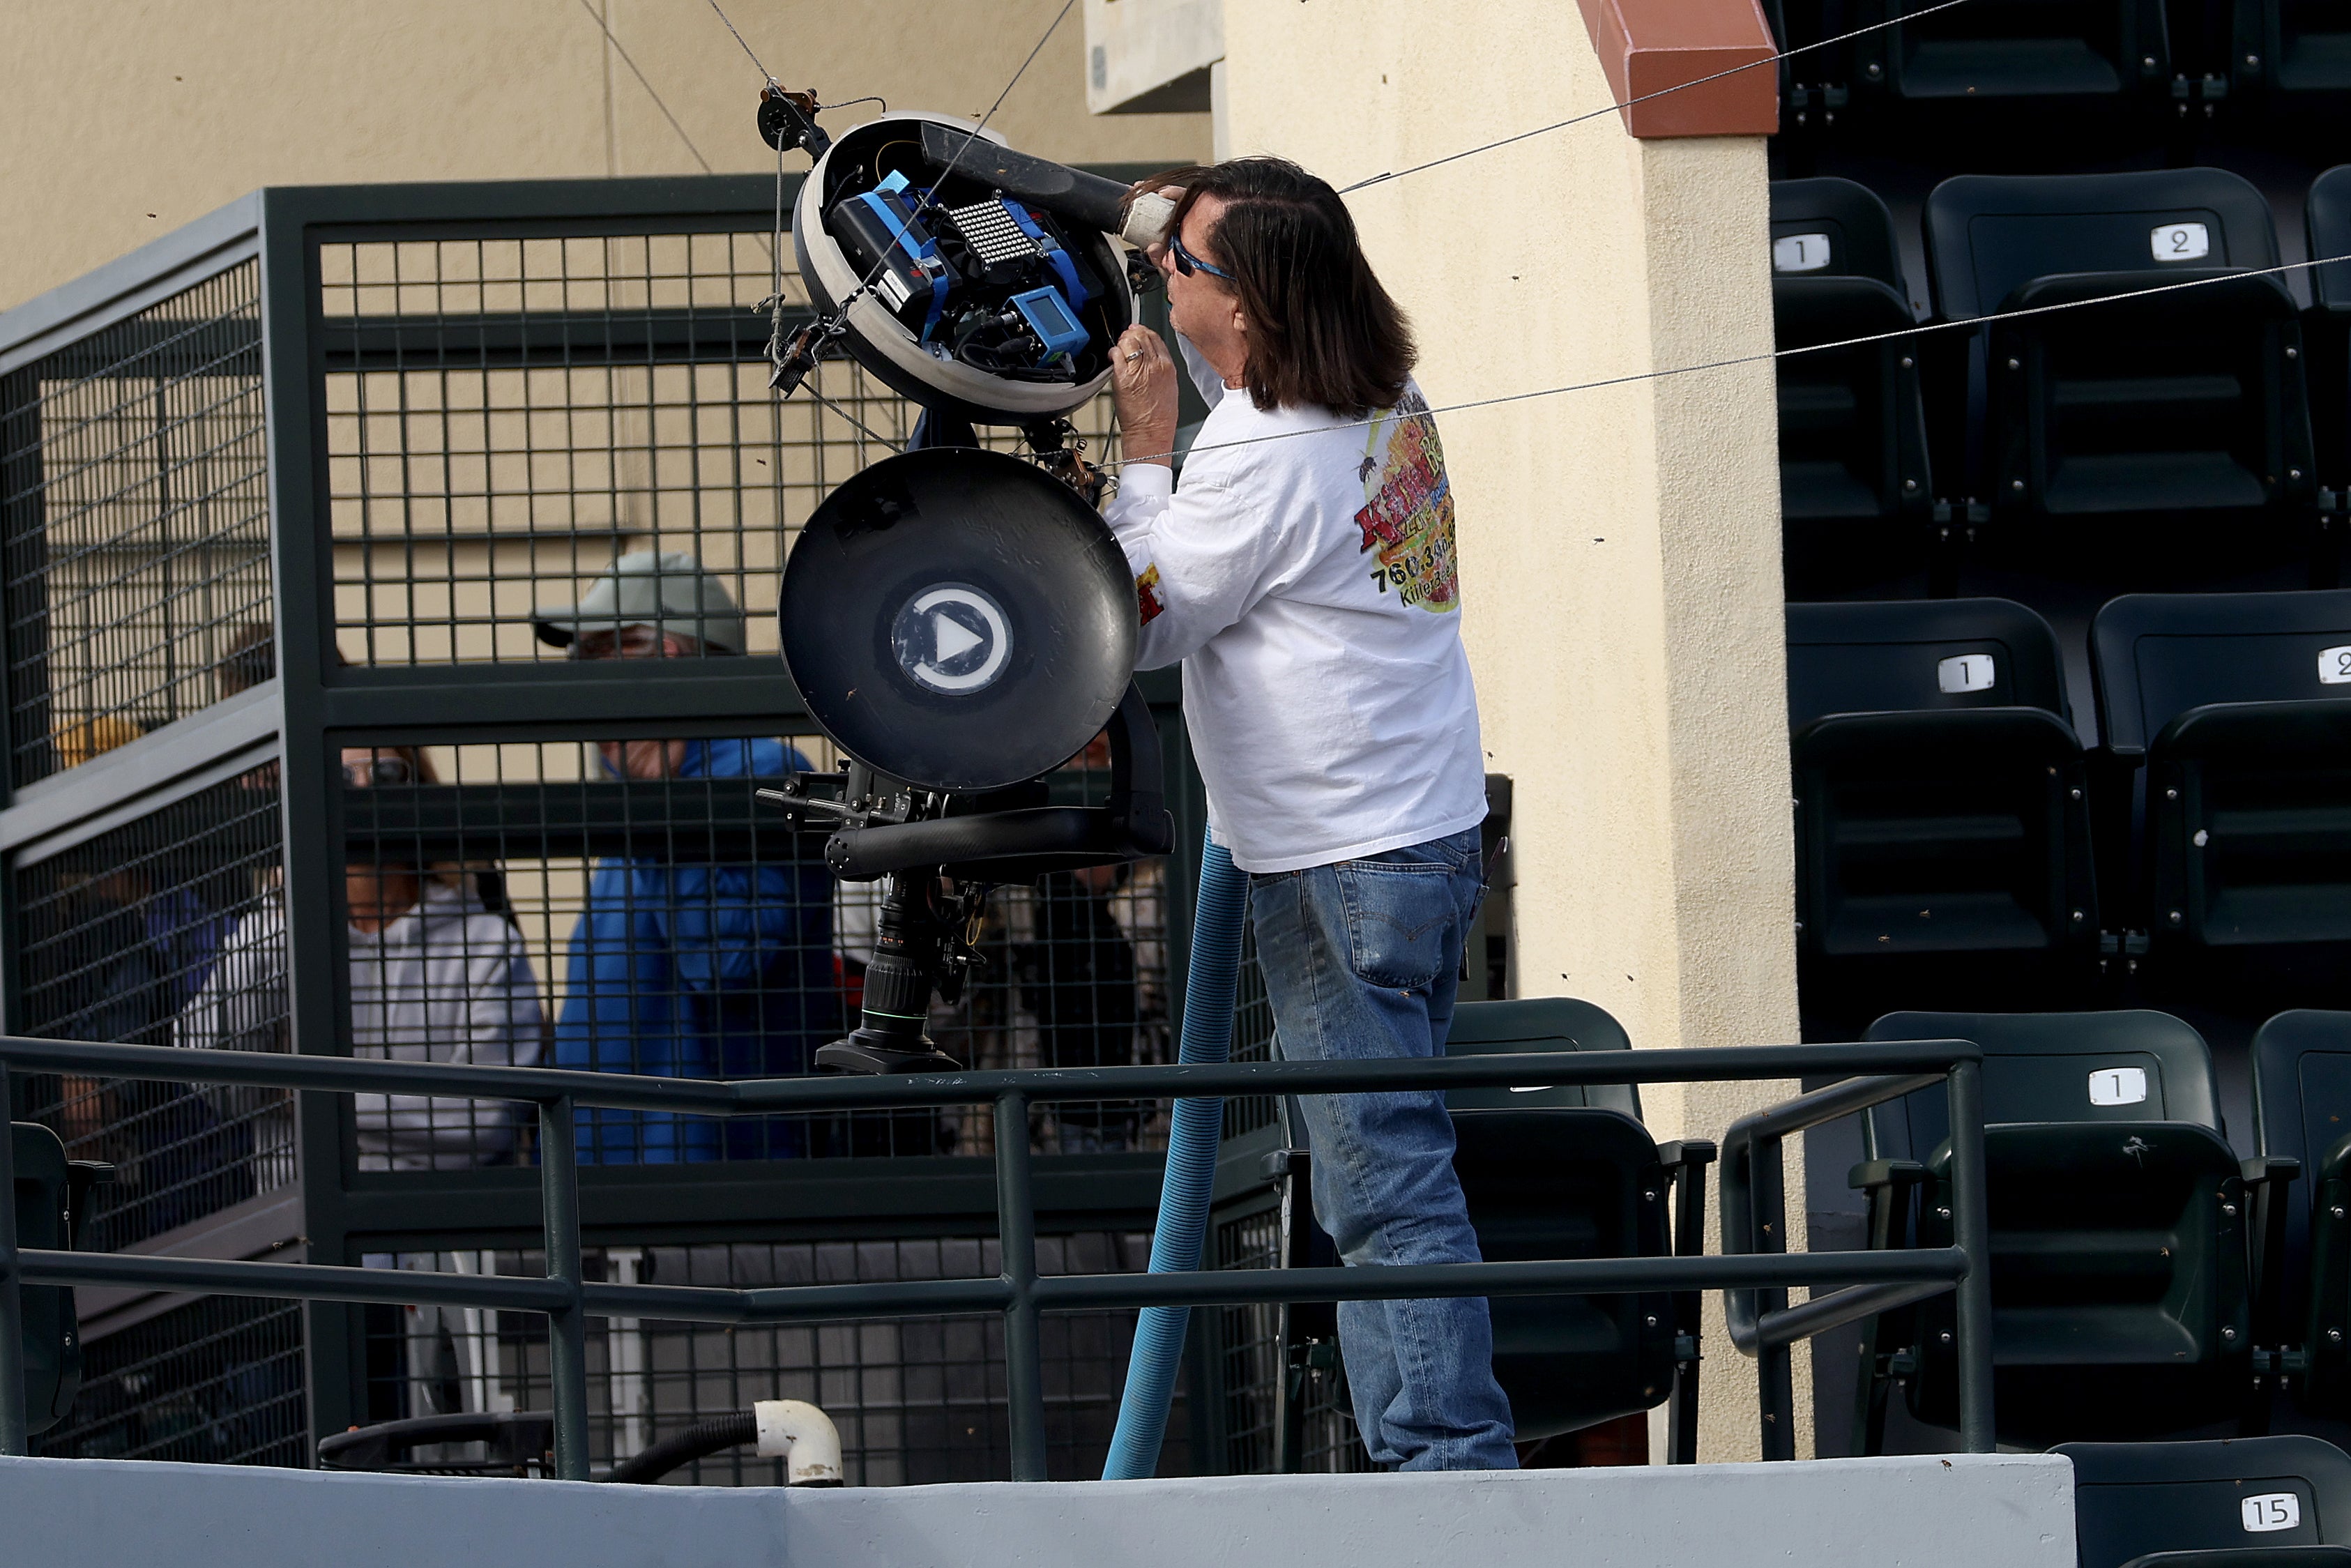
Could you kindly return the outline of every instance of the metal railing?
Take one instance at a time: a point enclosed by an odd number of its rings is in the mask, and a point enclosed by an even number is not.
[[[1782,1253],[1787,1237],[1782,1145],[1786,1137],[1929,1088],[1948,1076],[1953,1136],[1950,1161],[1955,1247],[1938,1250],[1962,1258],[1990,1258],[1980,1062],[1954,1062],[1948,1072],[1852,1077],[1734,1121],[1722,1142],[1720,1187],[1723,1248],[1726,1253]],[[1922,1281],[1855,1284],[1791,1308],[1783,1288],[1726,1290],[1726,1324],[1736,1348],[1757,1360],[1761,1392],[1762,1458],[1793,1458],[1792,1344],[1802,1339],[1956,1288],[1959,1408],[1963,1446],[1970,1452],[1993,1452],[1990,1270],[1970,1269],[1949,1286]]]
[[[26,1452],[20,1285],[110,1286],[351,1302],[455,1306],[540,1312],[549,1318],[557,1476],[589,1478],[587,1317],[743,1323],[998,1312],[1004,1316],[1012,1479],[1047,1479],[1040,1315],[1044,1311],[1412,1298],[1847,1287],[1901,1292],[1905,1301],[1958,1286],[1962,1424],[1969,1451],[1991,1451],[1990,1333],[1985,1227],[1979,1047],[1961,1040],[1474,1056],[1432,1061],[1277,1061],[713,1082],[524,1068],[420,1063],[0,1037],[0,1096],[12,1071],[63,1071],[112,1077],[322,1092],[440,1095],[537,1105],[546,1277],[437,1275],[408,1270],[17,1249],[14,1203],[0,1203],[0,1455]],[[1036,1103],[1508,1086],[1753,1081],[1869,1073],[1849,1110],[1949,1078],[1959,1246],[1892,1252],[1804,1253],[1762,1250],[1718,1255],[1409,1266],[1039,1277],[1028,1113]],[[993,1106],[1000,1271],[998,1277],[742,1289],[608,1283],[583,1279],[574,1113],[580,1104],[713,1116],[972,1104]],[[1762,1114],[1766,1141],[1799,1126],[1825,1102],[1816,1093]],[[1792,1339],[1832,1326],[1801,1307],[1761,1317]],[[12,1141],[0,1136],[0,1193],[15,1188]],[[1752,1117],[1733,1129],[1743,1148],[1758,1135]]]

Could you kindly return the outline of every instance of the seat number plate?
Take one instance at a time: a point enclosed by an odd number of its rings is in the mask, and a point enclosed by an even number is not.
[[[1825,232],[1781,236],[1772,242],[1772,267],[1775,272],[1799,273],[1823,269],[1830,265],[1832,258],[1830,236]]]
[[[1938,663],[1937,672],[1938,689],[1945,694],[1960,694],[1989,690],[1995,684],[1995,659],[1990,653],[1970,653],[1946,658]]]
[[[2184,262],[2206,258],[2211,252],[2207,225],[2195,222],[2182,222],[2158,226],[2151,231],[2150,242],[2153,257],[2157,262]]]
[[[2293,1529],[2302,1521],[2298,1498],[2293,1491],[2250,1496],[2241,1500],[2241,1514],[2244,1531],[2248,1532],[2270,1532]]]
[[[2137,1067],[2119,1067],[2094,1071],[2088,1077],[2088,1098],[2093,1106],[2119,1106],[2143,1103],[2147,1098],[2147,1076],[2144,1069]]]
[[[2318,655],[2318,677],[2321,684],[2331,685],[2351,684],[2351,645],[2342,645],[2322,650]]]

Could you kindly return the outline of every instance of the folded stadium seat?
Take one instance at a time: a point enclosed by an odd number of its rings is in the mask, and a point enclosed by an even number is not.
[[[2098,757],[2101,866],[2111,874],[2134,866],[2140,879],[2126,898],[2111,898],[2148,931],[2147,978],[2166,994],[2259,998],[2268,1009],[2351,995],[2351,590],[2258,594],[2127,595],[2106,603],[2093,622],[2090,648],[2104,745]],[[2127,840],[2136,827],[2137,856],[2105,852]]]
[[[2346,526],[2341,512],[2351,486],[2351,258],[2308,269],[2314,305],[2304,319],[2306,380],[2315,440],[2317,474],[2329,495],[2322,497],[2322,559],[2313,585],[2332,586],[2338,582]],[[2304,228],[2310,258],[2351,257],[2351,163],[2326,170],[2313,183],[2305,200]]]
[[[2096,982],[2100,935],[2083,749],[2070,721],[2058,649],[2049,624],[2023,604],[1988,600],[1791,604],[1788,608],[1789,704],[1795,790],[1800,973],[1809,1030],[1845,1036],[1895,1001],[2030,1008],[2082,1001]]]
[[[17,1245],[23,1249],[59,1250],[70,1249],[72,1216],[84,1207],[80,1197],[94,1182],[112,1179],[111,1167],[89,1162],[69,1162],[57,1134],[39,1123],[11,1124]],[[67,1416],[79,1388],[82,1363],[74,1292],[69,1287],[21,1286],[26,1416],[29,1432],[41,1432]]]
[[[1851,57],[1847,46],[1829,39],[1844,30],[1844,0],[1762,0],[1762,10],[1782,58],[1777,64],[1781,106],[1780,132],[1773,148],[1782,164],[1803,162],[1821,132],[1834,130],[1847,104]]]
[[[2167,88],[2171,69],[2163,5],[2155,0],[1973,0],[1970,4],[1864,34],[1853,42],[1855,92],[1898,100],[2033,99],[2110,110],[2120,100],[2156,101]],[[1921,8],[1907,0],[1863,0],[1852,11],[1850,26],[1866,28]]]
[[[1991,1218],[1996,1424],[2001,1442],[2035,1448],[2067,1440],[2148,1438],[2243,1418],[2249,1403],[2253,1351],[2241,1165],[2222,1134],[2211,1056],[2200,1034],[2166,1013],[2126,1011],[2064,1014],[1894,1013],[1870,1026],[1870,1040],[1967,1039],[1981,1045]],[[1864,1124],[1865,1159],[1849,1179],[1868,1195],[1871,1247],[1950,1246],[1949,1117],[1941,1085],[1872,1111]],[[1856,1418],[1868,1454],[1882,1449],[1885,1402],[1891,1385],[1905,1386],[1910,1415],[1931,1427],[1958,1426],[1954,1300],[1948,1294],[1865,1325]]]
[[[2079,1568],[2351,1568],[2351,1459],[2330,1443],[2307,1436],[2276,1436],[2220,1441],[2157,1443],[2068,1443],[2052,1450],[2072,1459]]]
[[[2351,1416],[2351,1011],[2290,1010],[2267,1020],[2253,1038],[2254,1108],[2262,1163],[2291,1162],[2295,1176],[2272,1182],[2262,1220],[2261,1312],[2256,1315],[2264,1348],[2284,1352],[2278,1368],[2298,1405],[2312,1414],[2336,1418]]]
[[[1993,510],[1988,553],[1999,564],[2054,575],[2192,574],[2195,582],[2288,564],[2315,554],[2316,487],[2294,300],[2280,277],[2247,272],[2278,265],[2278,245],[2267,201],[2248,181],[2220,170],[2197,168],[2115,174],[1949,178],[1928,200],[1925,233],[1938,316],[1954,321],[2065,306],[2199,280],[2198,286],[1999,321],[1972,334],[1965,402],[1974,450],[1968,484]]]
[[[1916,341],[1897,340],[1785,358],[1777,366],[1785,583],[1791,598],[1823,596],[1912,573],[1926,562],[1932,497]],[[1917,324],[1897,255],[1892,215],[1882,200],[1865,187],[1841,178],[1775,181],[1771,187],[1775,343],[1782,350],[1903,330]]]
[[[1714,1158],[1714,1145],[1693,1141],[1659,1146],[1642,1125],[1637,1091],[1631,1084],[1517,1090],[1502,1087],[1447,1092],[1458,1139],[1455,1161],[1486,1261],[1667,1256],[1678,1232],[1685,1256],[1702,1248],[1704,1165]],[[1678,1463],[1694,1461],[1699,1293],[1593,1297],[1501,1297],[1492,1300],[1496,1375],[1509,1396],[1520,1441],[1557,1436],[1654,1407],[1679,1391],[1674,1425]],[[1453,1015],[1447,1055],[1628,1050],[1621,1024],[1600,1008],[1569,998],[1462,1003]],[[1291,1148],[1270,1158],[1268,1171],[1283,1186],[1281,1257],[1290,1266],[1330,1258],[1303,1200],[1306,1151]],[[1297,1369],[1311,1352],[1301,1341],[1328,1321],[1310,1309],[1292,1309],[1281,1329],[1284,1365]]]
[[[2238,95],[2280,107],[2294,107],[2309,99],[2323,100],[2310,107],[2339,108],[2341,97],[2351,94],[2351,16],[2332,0],[2235,0],[2231,20],[2233,47],[2228,72]],[[2332,96],[2339,101],[2325,105],[2323,99]]]

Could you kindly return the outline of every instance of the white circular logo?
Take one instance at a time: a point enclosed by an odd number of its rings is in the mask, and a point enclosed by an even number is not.
[[[988,687],[1001,675],[1009,661],[1012,641],[1007,618],[999,605],[987,593],[967,584],[943,583],[916,593],[899,612],[893,627],[893,646],[901,667],[919,686],[946,695],[969,695]]]

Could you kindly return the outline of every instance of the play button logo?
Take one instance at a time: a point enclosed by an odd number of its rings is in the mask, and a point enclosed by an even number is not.
[[[968,696],[986,689],[1002,674],[1011,659],[1012,641],[1007,616],[994,599],[977,588],[963,583],[942,583],[919,591],[903,605],[893,624],[893,647],[901,668],[920,687],[944,695]]]
[[[935,660],[942,664],[953,662],[970,650],[984,646],[987,639],[967,629],[962,622],[942,610],[932,614]]]

